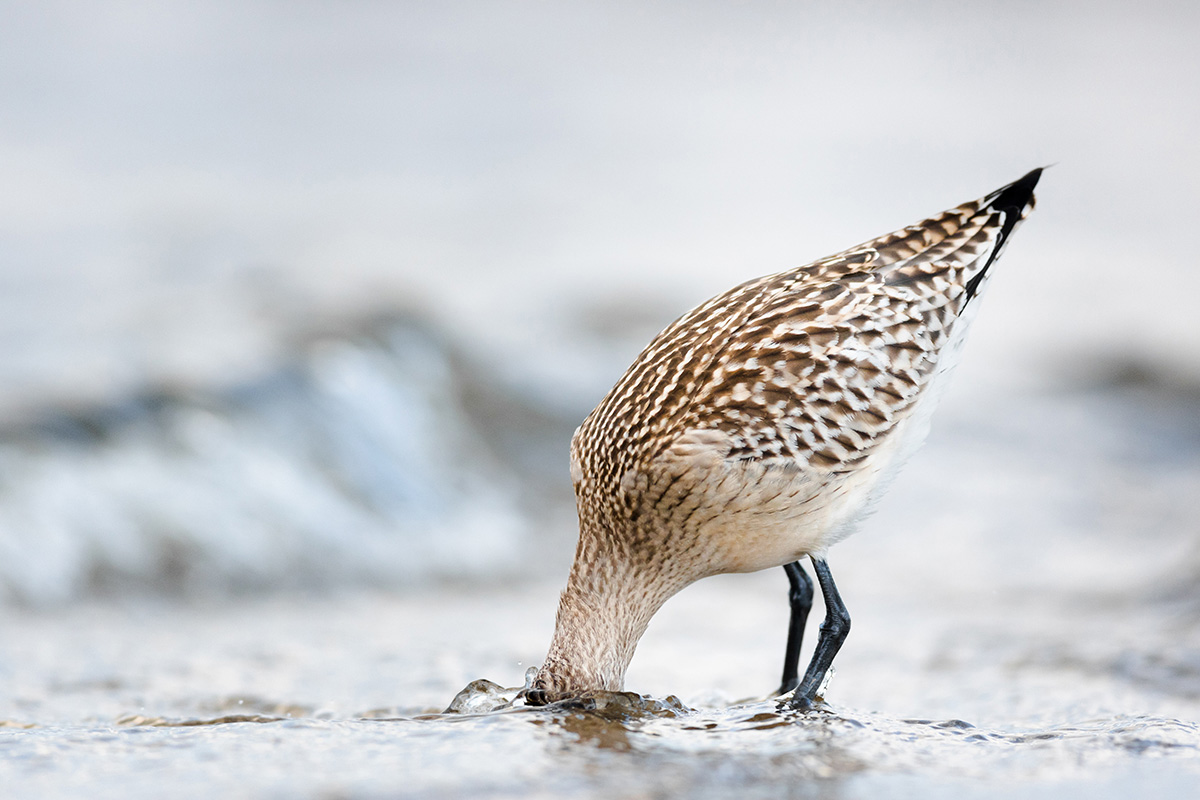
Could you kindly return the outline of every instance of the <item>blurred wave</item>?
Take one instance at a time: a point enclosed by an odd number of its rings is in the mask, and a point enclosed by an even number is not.
[[[461,342],[416,312],[380,314],[308,335],[260,377],[221,388],[158,389],[92,408],[57,411],[0,429],[0,602],[46,606],[85,597],[143,592],[163,596],[223,596],[243,591],[363,586],[404,587],[432,580],[481,581],[562,570],[574,541],[566,452],[570,434],[658,314],[601,304],[575,314],[573,325],[504,359],[484,341]],[[1200,476],[1200,392],[1186,374],[1147,362],[1113,358],[1052,368],[1021,390],[1001,375],[952,399],[939,416],[929,448],[889,499],[888,529],[922,531],[923,547],[953,560],[958,580],[997,582],[1006,563],[1033,550],[1065,548],[1059,556],[1025,564],[1019,574],[1081,587],[1112,581],[1117,569],[1153,582],[1158,597],[1193,597],[1200,561],[1194,523]],[[910,547],[911,538],[870,537],[871,562],[891,547]]]
[[[31,604],[59,603],[92,592],[218,593],[255,588],[320,586],[350,582],[395,586],[433,577],[503,575],[519,563],[534,524],[524,502],[519,454],[496,455],[495,419],[524,406],[476,365],[469,365],[430,326],[410,317],[390,316],[335,336],[315,337],[289,361],[256,379],[218,391],[156,391],[92,410],[53,413],[0,433],[0,599]],[[570,435],[566,421],[555,427],[544,420],[539,429]]]

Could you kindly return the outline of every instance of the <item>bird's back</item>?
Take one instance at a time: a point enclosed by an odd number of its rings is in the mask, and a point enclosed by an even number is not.
[[[744,283],[688,312],[656,337],[586,420],[572,441],[572,468],[581,514],[601,514],[611,529],[614,515],[665,531],[746,523],[737,516],[743,507],[767,527],[794,526],[798,515],[811,512],[808,528],[840,526],[874,495],[873,487],[911,451],[923,433],[938,377],[952,365],[977,297],[1010,233],[1033,206],[1032,189],[1041,171],[1036,171],[992,194],[816,262]],[[829,542],[801,542],[795,546],[826,546]],[[757,563],[720,568],[760,568]]]

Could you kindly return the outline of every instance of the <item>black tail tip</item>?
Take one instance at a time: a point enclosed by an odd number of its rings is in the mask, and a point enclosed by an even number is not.
[[[989,206],[998,210],[1011,210],[1022,211],[1033,199],[1033,192],[1042,174],[1044,168],[1040,167],[1034,169],[1021,178],[997,191],[990,200]]]

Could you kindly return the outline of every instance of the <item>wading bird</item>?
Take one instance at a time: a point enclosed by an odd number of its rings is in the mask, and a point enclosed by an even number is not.
[[[780,693],[796,708],[809,708],[850,628],[850,619],[825,560],[829,547],[849,535],[928,431],[929,419],[995,263],[1014,230],[1034,206],[1033,190],[1043,170],[1037,168],[1015,182],[979,199],[816,262],[744,283],[684,314],[653,340],[575,433],[571,445],[571,469],[580,525],[576,555],[558,608],[555,631],[546,659],[525,694],[529,704],[544,704],[598,690],[620,691],[636,646],[655,612],[677,591],[706,576],[784,566],[790,585],[791,614]],[[799,562],[809,558],[828,610],[804,679],[798,677],[799,646],[813,597],[813,584]]]

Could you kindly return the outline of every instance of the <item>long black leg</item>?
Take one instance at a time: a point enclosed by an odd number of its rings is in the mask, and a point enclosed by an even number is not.
[[[813,586],[811,580],[798,561],[783,565],[790,584],[789,601],[791,610],[781,684],[776,694],[783,695],[795,689],[799,685],[798,672],[799,654],[804,631],[813,600]]]
[[[826,607],[826,617],[821,626],[818,642],[802,683],[790,700],[792,706],[798,708],[810,707],[833,660],[850,630],[850,617],[840,597],[825,559],[810,557],[821,588]]]

